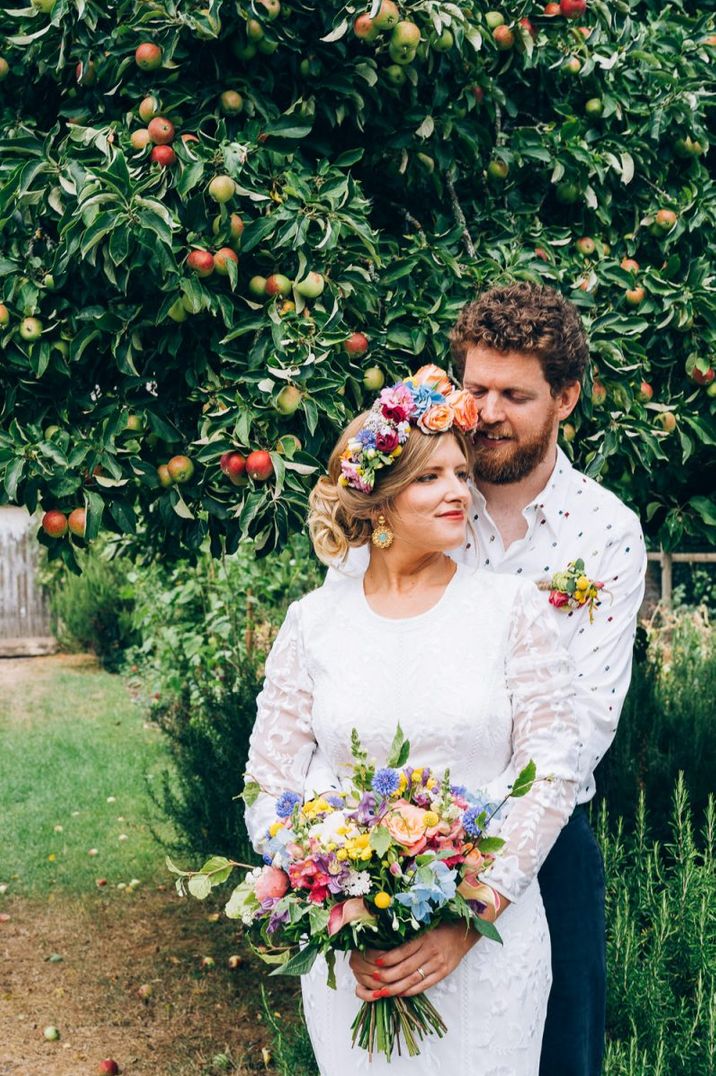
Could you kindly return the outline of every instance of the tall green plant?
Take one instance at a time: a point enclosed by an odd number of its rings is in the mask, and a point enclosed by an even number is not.
[[[608,1040],[604,1076],[711,1076],[716,1068],[716,864],[713,857],[716,834],[716,805],[712,796],[708,801],[702,847],[697,846],[685,782],[680,774],[674,791],[670,841],[664,845],[650,838],[644,796],[640,797],[635,832],[629,835],[620,824],[615,834],[610,834],[604,806],[599,817],[599,832],[607,875],[608,971]]]
[[[685,610],[673,616],[661,627],[652,630],[648,650],[643,660],[635,663],[632,682],[614,743],[597,772],[597,792],[607,801],[611,818],[624,817],[628,830],[634,827],[640,796],[643,792],[653,815],[652,827],[661,839],[668,839],[671,789],[681,771],[697,820],[703,819],[708,797],[713,790],[713,775],[716,770],[716,636],[705,610]]]

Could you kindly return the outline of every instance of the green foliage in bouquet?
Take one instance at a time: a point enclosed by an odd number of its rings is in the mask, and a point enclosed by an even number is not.
[[[257,0],[157,0],[153,3],[44,0],[0,11],[0,349],[0,489],[7,502],[63,512],[85,507],[86,530],[60,537],[40,533],[51,555],[73,563],[76,550],[104,529],[124,534],[165,556],[197,551],[207,539],[213,555],[234,551],[248,534],[262,553],[282,544],[303,522],[307,494],[340,428],[388,379],[431,360],[445,364],[448,331],[462,305],[479,288],[516,278],[551,283],[575,301],[583,314],[594,358],[578,413],[564,427],[564,446],[589,473],[601,477],[647,515],[651,535],[673,546],[685,535],[713,541],[714,366],[716,315],[712,246],[716,199],[709,149],[716,25],[707,4],[590,1],[580,22],[513,0],[496,28],[486,0],[461,5],[435,0],[405,0],[399,13],[410,32],[390,30],[378,0],[264,5]]]

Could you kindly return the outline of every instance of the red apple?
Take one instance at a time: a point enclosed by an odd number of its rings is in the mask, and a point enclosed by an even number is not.
[[[537,247],[534,251],[535,256],[539,258],[545,262],[549,262],[549,257],[545,249],[541,247]]]
[[[154,117],[148,124],[147,130],[153,143],[157,145],[165,145],[171,143],[175,136],[175,128],[172,122],[164,117]]]
[[[9,324],[10,316],[9,311],[6,305],[0,302],[0,326],[4,327]]]
[[[184,484],[190,480],[194,472],[194,464],[186,455],[176,455],[170,459],[166,465],[169,474],[173,482],[180,484]]]
[[[575,18],[584,14],[587,7],[587,0],[561,0],[559,5],[561,14],[567,18]]]
[[[707,368],[705,371],[696,366],[694,366],[691,371],[690,376],[695,383],[701,386],[706,386],[710,384],[714,381],[715,373],[712,367]]]
[[[535,40],[537,36],[537,31],[531,21],[527,18],[522,18],[519,20],[519,24],[525,32],[527,32]]]
[[[355,36],[364,41],[371,42],[375,40],[379,36],[380,30],[367,13],[363,13],[355,19],[353,27]]]
[[[579,252],[585,255],[589,255],[594,254],[596,247],[594,240],[590,237],[586,236],[581,238],[576,241],[576,245]]]
[[[157,163],[162,167],[172,166],[176,161],[176,155],[171,146],[167,145],[154,146],[150,154],[150,159],[153,163]]]
[[[343,344],[343,349],[350,357],[355,358],[365,355],[368,350],[369,344],[368,338],[361,332],[354,332]]]
[[[639,272],[640,267],[638,262],[632,258],[624,257],[620,263],[620,267],[626,272],[635,273]]]
[[[229,477],[234,484],[239,484],[239,480],[244,478],[246,470],[246,458],[239,452],[232,451],[222,454],[220,461],[220,467],[223,473]]]
[[[638,398],[642,402],[648,402],[653,398],[654,392],[652,385],[646,381],[642,381],[639,388]]]
[[[199,139],[196,134],[188,132],[186,133],[182,133],[180,136],[182,143],[186,145],[190,143],[199,143]]]
[[[515,39],[512,31],[505,25],[499,25],[493,30],[492,35],[498,51],[508,51],[513,48]]]
[[[10,71],[10,67],[8,62],[4,57],[0,56],[0,81],[3,81],[8,75]]]
[[[566,442],[571,443],[575,439],[576,435],[576,429],[574,425],[570,423],[564,423],[562,427],[562,433],[563,437]]]
[[[227,276],[229,272],[228,265],[229,261],[233,261],[238,266],[238,257],[235,251],[229,247],[222,247],[214,254],[214,267],[219,275]]]
[[[70,532],[79,537],[84,537],[86,528],[86,512],[84,507],[77,507],[69,514],[68,521],[68,525]]]
[[[594,379],[592,387],[592,401],[594,405],[600,406],[606,401],[607,395],[607,391],[604,385],[599,380]]]
[[[139,45],[135,52],[135,63],[144,71],[152,71],[157,69],[161,66],[162,60],[162,49],[158,46],[150,42],[146,42]]]
[[[659,209],[655,216],[654,223],[661,232],[666,233],[670,231],[676,223],[678,218],[676,213],[672,210],[668,209]]]
[[[629,289],[625,292],[625,298],[627,303],[632,306],[637,306],[642,303],[646,295],[645,289],[639,285],[637,288]]]
[[[677,424],[676,416],[670,411],[658,413],[655,420],[662,428],[667,433],[673,432]]]
[[[277,296],[275,295],[287,296],[290,292],[292,287],[292,283],[285,275],[279,274],[272,274],[266,280],[265,293],[270,296]]]
[[[116,1061],[108,1058],[101,1061],[98,1066],[97,1070],[98,1076],[117,1076],[121,1073],[121,1069]]]
[[[201,278],[208,277],[213,272],[215,265],[213,256],[209,251],[201,249],[196,249],[191,251],[187,258],[187,266]]]
[[[246,473],[253,479],[259,481],[263,481],[271,477],[274,471],[273,464],[269,452],[264,450],[257,450],[250,453],[246,460]]]
[[[137,996],[147,1005],[153,994],[153,989],[151,984],[146,983],[139,986],[136,991]]]
[[[160,105],[159,101],[156,96],[151,95],[142,99],[138,107],[138,113],[141,120],[145,123],[149,123],[158,113]]]
[[[55,538],[63,537],[66,533],[68,528],[68,520],[64,513],[56,509],[45,512],[42,518],[41,525],[46,534]]]
[[[544,16],[553,16],[560,15],[561,11],[560,4],[556,2],[552,2],[546,4],[544,8]]]

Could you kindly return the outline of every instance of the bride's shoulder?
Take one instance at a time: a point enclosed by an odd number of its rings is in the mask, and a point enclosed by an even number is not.
[[[323,616],[355,591],[358,584],[356,578],[349,576],[344,576],[330,569],[322,585],[304,595],[294,603],[301,617],[308,617]]]

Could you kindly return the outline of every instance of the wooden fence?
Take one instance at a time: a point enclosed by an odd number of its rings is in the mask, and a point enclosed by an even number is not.
[[[716,564],[716,552],[690,553],[674,553],[662,551],[647,554],[649,561],[659,562],[661,567],[661,602],[666,608],[670,608],[672,604],[673,584],[673,563],[693,563]]]
[[[34,526],[25,510],[4,506],[0,511],[0,655],[42,652],[52,648],[49,608],[45,596],[37,578],[37,559],[38,545]]]

